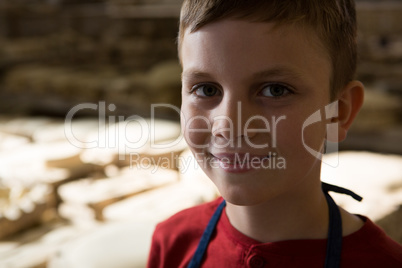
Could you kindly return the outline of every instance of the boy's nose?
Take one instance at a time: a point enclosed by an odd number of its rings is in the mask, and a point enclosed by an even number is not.
[[[231,102],[221,103],[215,112],[212,119],[212,135],[218,138],[224,138],[225,140],[232,141],[236,140],[240,138],[248,137],[249,138],[253,137],[257,133],[253,129],[253,121],[247,122],[254,115],[250,114],[252,109],[240,101],[235,102]]]

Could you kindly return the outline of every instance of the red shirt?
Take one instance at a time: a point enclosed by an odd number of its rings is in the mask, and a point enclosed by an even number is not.
[[[303,240],[293,240],[268,243],[261,243],[250,238],[241,233],[231,225],[224,210],[212,237],[203,260],[202,267],[283,267],[324,267],[326,252],[326,239]],[[223,198],[218,198],[217,200],[182,211],[163,222],[157,225],[153,237],[148,263],[148,268],[165,267],[170,268],[187,267],[198,245],[200,239],[213,213]],[[343,238],[341,267],[388,267],[402,267],[402,246],[392,240],[377,226],[367,218],[363,217],[365,224],[358,231]]]

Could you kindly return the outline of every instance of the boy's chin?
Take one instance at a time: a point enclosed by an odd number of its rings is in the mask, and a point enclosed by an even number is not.
[[[227,203],[238,206],[254,206],[262,204],[277,197],[282,191],[276,187],[272,187],[270,190],[268,186],[263,187],[259,186],[251,187],[244,187],[241,185],[237,185],[221,183],[220,185],[216,184],[221,196],[225,199]]]
[[[271,198],[273,198],[273,197],[266,196],[262,197],[257,196],[254,192],[254,194],[222,194],[222,196],[226,201],[229,204],[236,206],[251,207],[260,205],[266,202]]]

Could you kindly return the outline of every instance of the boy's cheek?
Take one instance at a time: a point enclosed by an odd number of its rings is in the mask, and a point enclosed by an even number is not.
[[[182,132],[187,143],[191,148],[202,149],[206,147],[208,143],[209,138],[211,135],[211,124],[206,120],[202,117],[192,116],[194,117],[187,117],[185,120],[182,116],[181,123]]]
[[[200,150],[204,149],[208,147],[208,135],[207,135],[204,133],[199,133],[192,131],[188,131],[184,133],[184,135],[185,139],[189,147],[193,150]]]
[[[274,141],[276,145],[278,153],[283,155],[287,155],[289,156],[295,154],[302,155],[309,154],[307,147],[319,152],[325,137],[325,122],[317,122],[310,125],[305,124],[305,117],[292,117],[290,116],[279,124],[278,125],[275,133],[273,133],[275,139]]]
[[[325,122],[317,122],[315,123],[310,125],[306,125],[302,126],[301,131],[301,142],[304,149],[307,154],[311,154],[309,153],[308,152],[308,147],[316,152],[321,152],[322,147],[325,140],[326,132],[326,127]]]

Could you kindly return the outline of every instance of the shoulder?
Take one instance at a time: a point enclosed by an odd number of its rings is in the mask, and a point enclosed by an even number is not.
[[[181,267],[190,260],[197,247],[204,230],[217,207],[222,202],[222,198],[215,199],[216,200],[181,211],[162,222],[157,225],[153,235],[150,253],[148,261],[148,267]]]
[[[201,236],[208,222],[216,209],[223,199],[221,197],[213,201],[183,210],[175,214],[169,218],[162,222],[157,225],[155,230],[155,234],[164,235],[165,233],[172,234],[180,234],[182,235],[188,233],[197,233]]]
[[[363,261],[373,266],[376,263],[381,264],[382,267],[402,267],[402,246],[387,236],[381,228],[373,223],[369,218],[362,217],[365,222],[364,226],[356,232],[348,236],[344,237],[344,248],[348,259],[353,261],[354,260],[358,263],[362,264]]]

